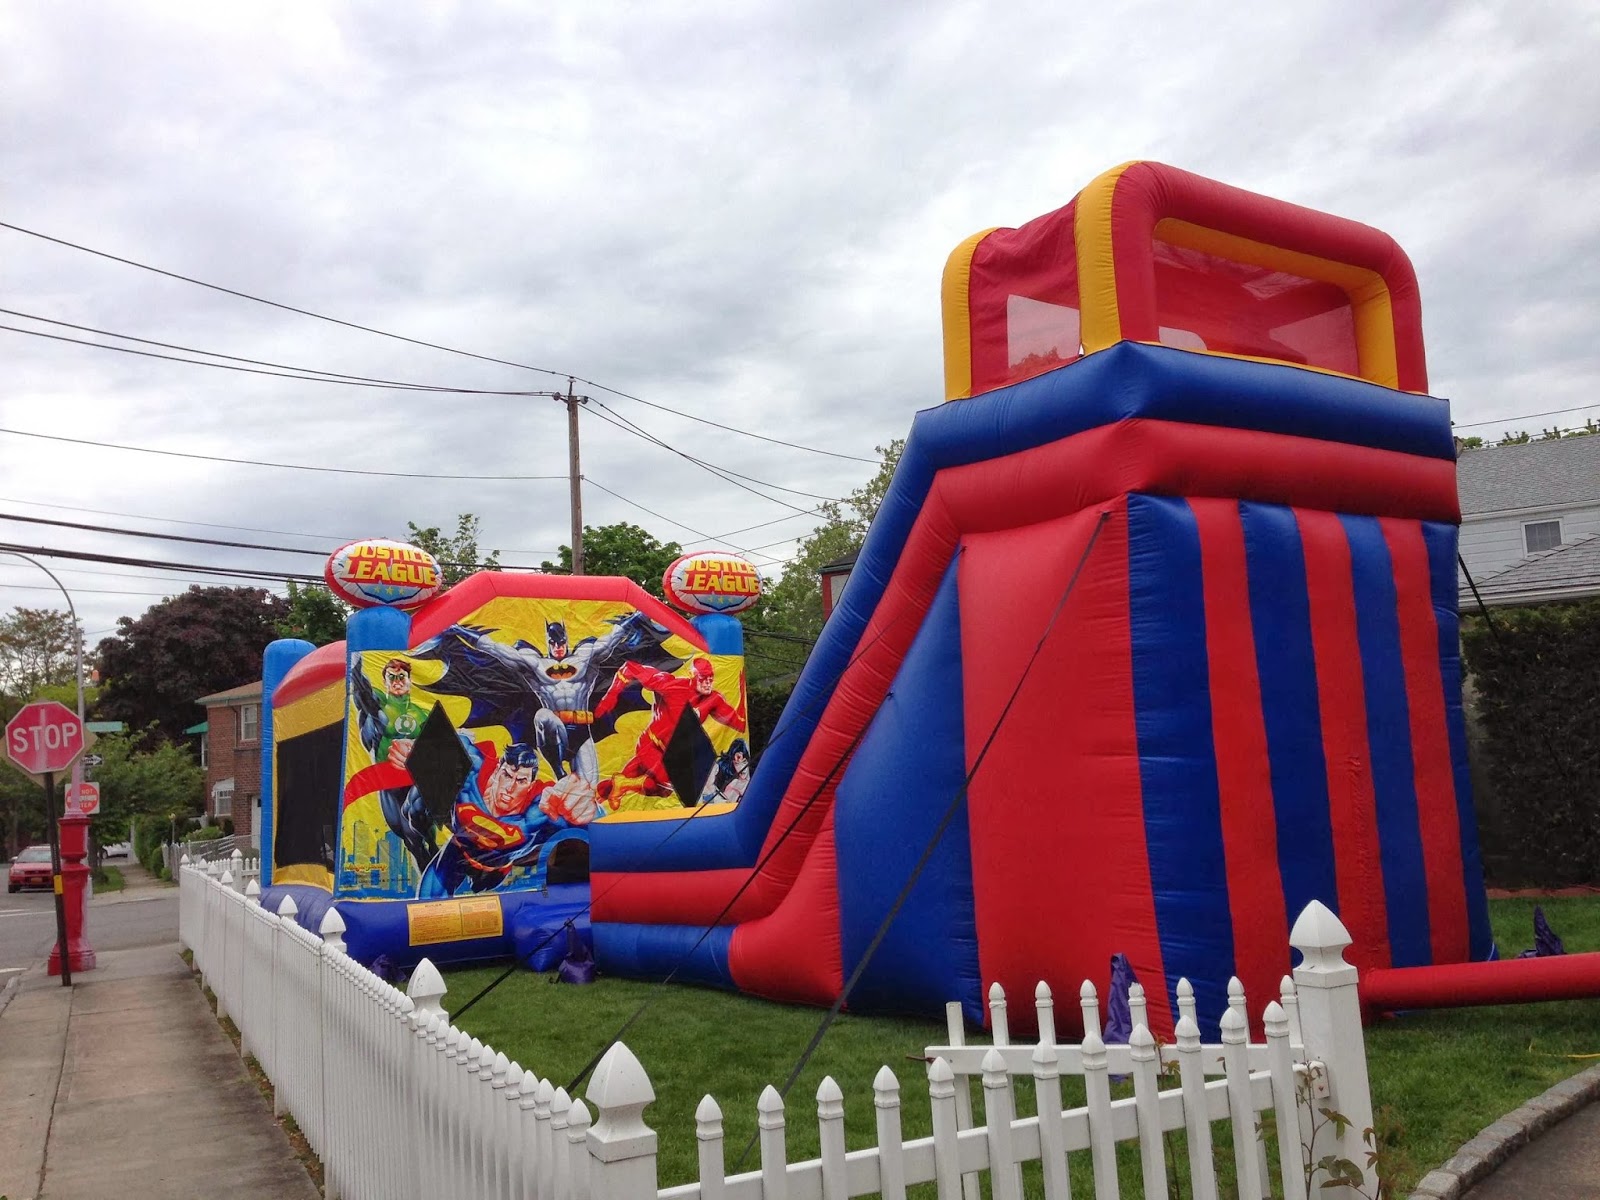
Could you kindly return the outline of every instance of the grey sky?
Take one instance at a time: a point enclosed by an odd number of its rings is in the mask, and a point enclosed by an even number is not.
[[[647,399],[809,445],[867,457],[942,395],[938,281],[947,252],[980,227],[1016,224],[1060,205],[1105,167],[1147,157],[1379,226],[1408,249],[1421,279],[1433,387],[1467,424],[1597,401],[1599,8],[1573,3],[809,4],[670,5],[60,3],[18,0],[0,8],[0,79],[4,79],[2,220],[256,294],[450,346],[578,374]],[[3,428],[278,462],[462,474],[559,475],[565,468],[564,413],[549,401],[428,396],[296,383],[126,357],[4,333]],[[312,538],[192,529],[209,536],[317,547],[475,512],[506,562],[535,564],[567,539],[564,483],[422,483],[198,463],[0,434],[0,511],[183,532],[146,516],[320,535]],[[0,229],[3,307],[205,349],[338,371],[471,387],[547,389],[565,381],[407,346],[232,299]],[[792,514],[592,418],[584,427],[585,473],[596,482],[698,531],[716,534]],[[621,414],[705,459],[790,488],[839,497],[871,475],[871,465],[774,447],[599,394]],[[171,572],[63,567],[92,637],[158,598],[185,585]],[[310,571],[318,561],[0,523],[6,542]],[[626,519],[697,548],[705,539],[590,488],[589,524]],[[49,604],[48,582],[21,564],[0,566],[0,604]],[[747,548],[804,534],[812,520],[799,517],[732,539]],[[757,560],[772,571],[793,546],[778,544]],[[1582,423],[1583,412],[1510,424]]]

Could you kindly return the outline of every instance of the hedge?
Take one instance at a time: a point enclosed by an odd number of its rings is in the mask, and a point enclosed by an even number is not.
[[[1462,638],[1469,678],[1469,722],[1473,736],[1481,841],[1490,882],[1504,886],[1559,886],[1600,884],[1600,600],[1493,611],[1491,620],[1481,616],[1463,618]]]

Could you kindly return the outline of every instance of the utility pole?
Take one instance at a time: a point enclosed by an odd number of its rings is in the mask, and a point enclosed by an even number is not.
[[[571,522],[571,573],[576,576],[584,574],[583,537],[578,404],[582,398],[574,396],[574,380],[570,376],[568,391],[563,399],[568,411],[570,510]]]

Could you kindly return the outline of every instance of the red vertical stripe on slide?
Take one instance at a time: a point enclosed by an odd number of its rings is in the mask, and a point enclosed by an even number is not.
[[[1360,968],[1391,966],[1374,788],[1367,731],[1364,685],[1354,599],[1350,548],[1342,524],[1334,513],[1294,509],[1303,543],[1333,837],[1340,916],[1354,940],[1349,959]]]
[[[1416,796],[1424,862],[1433,963],[1465,962],[1470,953],[1459,821],[1438,650],[1438,630],[1431,597],[1430,562],[1419,522],[1386,518],[1379,520],[1390,553],[1397,595],[1401,652],[1409,715]]]
[[[1126,954],[1147,994],[1152,1031],[1170,1038],[1172,1021],[1148,860],[1134,708],[1128,578],[1129,542],[1126,497],[1114,501],[1070,597],[1051,627],[1052,616],[1101,516],[1096,508],[1035,525],[967,536],[959,569],[966,743],[969,764],[992,737],[992,745],[967,792],[973,887],[982,984],[1001,983],[1010,997],[1013,1031],[1031,1025],[1029,998],[1042,977],[1055,992],[1061,1031],[1076,1031],[1081,1016],[1072,998],[1087,978],[1105,993],[1113,953]],[[1027,676],[1003,723],[1001,715],[1025,669]],[[1033,658],[1047,627],[1051,634]]]
[[[1237,501],[1195,498],[1188,503],[1195,516],[1200,541],[1212,717],[1228,888],[1234,934],[1235,968],[1250,1000],[1253,1023],[1291,965],[1286,941],[1289,925],[1278,863],[1277,835],[1268,745],[1263,716],[1251,615],[1244,538]]]

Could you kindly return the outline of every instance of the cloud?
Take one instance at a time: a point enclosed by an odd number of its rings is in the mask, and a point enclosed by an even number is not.
[[[248,357],[463,387],[563,390],[566,371],[659,403],[803,444],[868,456],[942,395],[938,288],[945,255],[969,233],[1055,209],[1106,166],[1146,156],[1382,227],[1409,249],[1421,277],[1433,380],[1466,422],[1592,402],[1600,369],[1592,329],[1600,172],[1596,16],[1581,7],[1506,3],[979,5],[975,3],[533,7],[518,5],[54,4],[27,0],[0,9],[0,69],[8,83],[6,220],[223,285],[420,339],[554,370],[546,375],[377,338],[0,231],[8,308]],[[565,411],[550,399],[441,397],[292,382],[132,358],[9,334],[0,427],[238,458],[408,472],[557,475],[565,470]],[[485,546],[534,564],[567,539],[566,487],[559,481],[433,483],[204,463],[0,435],[6,510],[173,531],[178,520],[316,534],[298,546],[481,515]],[[585,474],[683,527],[589,489],[590,523],[629,519],[681,541],[783,517],[748,544],[804,533],[815,520],[753,496],[594,417],[584,419]],[[872,467],[745,439],[587,388],[615,411],[699,456],[782,486],[836,497],[865,481]],[[11,540],[196,561],[315,566],[315,560],[158,543],[0,524]],[[74,573],[91,630],[143,609],[149,597],[99,593],[182,586]],[[21,564],[0,566],[0,586],[34,585]],[[291,538],[191,528],[194,533],[266,542]],[[47,602],[45,593],[4,591],[6,603]],[[45,503],[104,511],[77,517]]]

